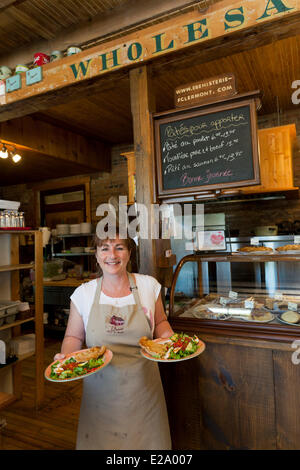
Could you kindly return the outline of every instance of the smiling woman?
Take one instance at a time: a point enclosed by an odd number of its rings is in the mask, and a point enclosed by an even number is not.
[[[134,244],[133,240],[120,238],[118,234],[112,239],[101,239],[95,236],[96,257],[103,274],[101,278],[83,284],[74,291],[71,300],[69,320],[61,350],[62,354],[56,355],[55,360],[62,359],[65,355],[81,348],[84,341],[88,347],[104,345],[113,352],[112,361],[106,369],[84,379],[82,400],[77,437],[77,449],[105,450],[112,449],[124,450],[141,449],[170,449],[171,445],[168,419],[163,389],[157,364],[144,359],[140,352],[139,339],[144,336],[151,338],[170,337],[173,333],[165,315],[160,292],[161,285],[151,276],[128,272],[127,267]]]

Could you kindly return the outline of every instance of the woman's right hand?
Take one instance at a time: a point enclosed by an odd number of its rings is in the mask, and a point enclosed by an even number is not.
[[[65,354],[59,353],[57,353],[54,357],[54,361],[61,360],[63,360],[65,358]]]

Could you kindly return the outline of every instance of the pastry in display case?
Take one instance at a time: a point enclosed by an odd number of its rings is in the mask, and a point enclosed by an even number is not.
[[[279,265],[282,261],[278,254],[278,261],[274,262],[272,257],[272,266],[279,271],[272,278],[273,285],[269,278],[259,285],[250,281],[248,285],[244,284],[239,288],[229,283],[231,289],[219,284],[206,282],[203,286],[203,262],[215,266],[207,272],[218,272],[217,264],[235,263],[235,257],[231,255],[207,255],[195,254],[184,257],[178,265],[174,273],[170,296],[170,317],[176,317],[176,319],[187,318],[200,320],[204,325],[208,320],[210,327],[215,320],[216,327],[220,322],[230,324],[234,327],[242,324],[246,326],[252,323],[258,326],[264,324],[276,330],[287,326],[300,327],[300,291],[293,286],[289,289],[285,288],[281,291]],[[188,281],[188,288],[192,283],[195,288],[192,296],[184,295],[184,272],[183,267],[185,262],[194,263],[197,268],[193,270],[195,279]],[[268,262],[263,255],[252,263],[257,267],[265,269],[264,276],[268,277]],[[181,275],[180,292],[176,292],[176,283]],[[243,264],[239,258],[238,263]]]
[[[246,246],[238,249],[237,252],[240,253],[247,254],[249,253],[254,254],[273,253],[273,249],[269,247],[264,246],[260,246],[250,245],[251,246]]]

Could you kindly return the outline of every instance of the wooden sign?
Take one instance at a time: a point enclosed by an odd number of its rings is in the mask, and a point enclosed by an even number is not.
[[[204,191],[253,185],[260,183],[259,174],[256,109],[255,98],[247,94],[217,105],[199,107],[191,110],[177,110],[166,113],[161,113],[153,115],[155,139],[157,176],[158,197],[162,198],[195,195]],[[258,97],[258,91],[254,96]]]
[[[233,74],[224,74],[219,76],[188,84],[175,88],[175,107],[187,107],[202,103],[206,103],[216,101],[226,97],[234,95],[237,93],[236,88],[235,78]]]
[[[97,77],[127,67],[143,64],[169,54],[191,48],[198,45],[200,50],[205,48],[205,43],[221,37],[226,41],[227,36],[238,31],[248,30],[254,34],[257,28],[261,28],[271,22],[280,27],[281,22],[290,16],[293,23],[300,14],[300,0],[223,0],[209,6],[207,10],[201,12],[196,8],[188,12],[184,10],[176,18],[172,17],[163,22],[150,25],[142,29],[125,33],[122,37],[111,38],[106,41],[72,56],[68,56],[43,66],[43,81],[27,86],[24,73],[22,79],[22,88],[6,95],[6,104],[25,99],[35,95],[42,94],[66,87],[75,83]]]

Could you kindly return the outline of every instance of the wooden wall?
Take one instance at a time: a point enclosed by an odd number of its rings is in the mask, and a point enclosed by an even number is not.
[[[206,337],[199,327],[198,335],[206,342],[206,350],[199,357],[186,362],[160,366],[168,408],[173,445],[173,449],[212,450],[295,450],[299,448],[300,428],[299,365],[292,363],[292,349],[287,344],[284,351],[279,345],[253,341],[245,345],[241,342],[220,337]]]
[[[239,229],[241,236],[247,236],[258,225],[272,225],[283,220],[300,220],[300,199],[294,200],[273,200],[267,201],[218,204],[205,204],[205,212],[225,212],[231,229]],[[132,147],[118,145],[112,148],[111,156],[112,160],[112,169],[111,173],[105,172],[91,174],[91,201],[92,221],[97,222],[95,214],[98,205],[108,201],[109,195],[128,195],[127,168],[127,162],[125,158],[121,156],[121,153],[132,150]],[[33,195],[29,185],[24,184],[20,185],[10,186],[0,188],[0,199],[18,200],[22,202],[22,208],[26,214],[26,219],[29,225],[34,224]],[[298,136],[300,140],[300,113],[296,110],[281,114],[279,122],[277,114],[267,115],[259,118],[259,128],[264,128],[293,123],[295,123]],[[300,186],[300,150],[295,149],[294,156],[294,180],[295,186]]]
[[[121,155],[121,153],[132,150],[132,147],[124,146],[117,146],[112,148],[111,154],[112,168],[112,172],[102,172],[90,174],[91,180],[91,209],[92,223],[96,224],[99,219],[96,216],[96,210],[98,205],[102,203],[107,203],[110,196],[117,195],[128,195],[127,162],[126,158]],[[25,213],[26,226],[35,226],[34,196],[29,184],[20,184],[0,188],[0,199],[12,200],[21,202],[21,208]],[[64,177],[54,181],[61,181],[63,184]],[[81,175],[85,177],[88,175]]]
[[[220,212],[225,212],[227,222],[232,230],[239,229],[239,236],[248,236],[252,230],[253,233],[255,226],[266,225],[273,225],[284,220],[300,220],[300,199],[290,200],[274,200],[263,201],[265,200],[249,202],[250,201],[238,203],[236,202],[221,204],[205,204],[205,212],[209,213]],[[300,116],[299,112],[296,108],[295,111],[286,112],[279,115],[279,120],[277,114],[267,115],[258,118],[258,129],[266,128],[295,123],[296,126],[297,138],[300,139]],[[295,147],[293,156],[294,172],[294,185],[300,188],[300,145],[299,149]]]

